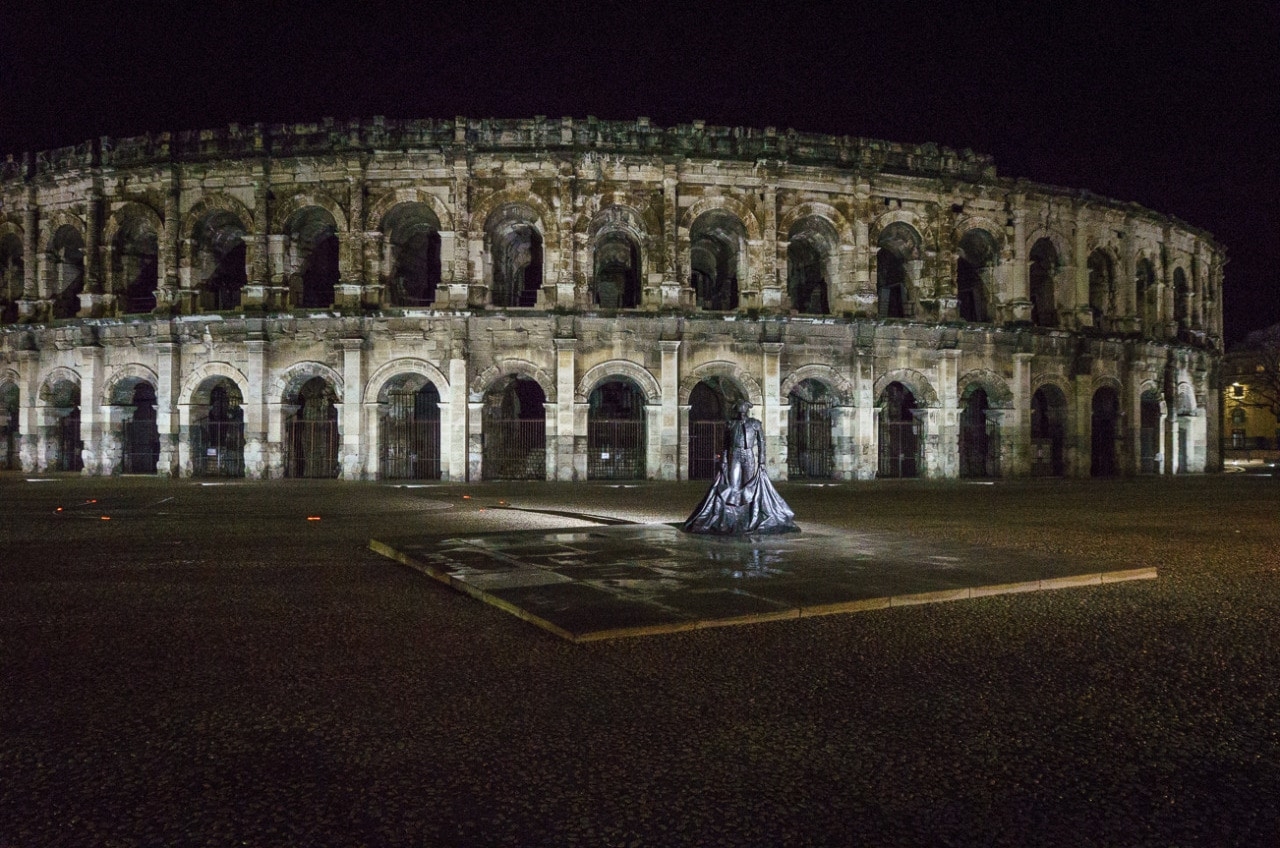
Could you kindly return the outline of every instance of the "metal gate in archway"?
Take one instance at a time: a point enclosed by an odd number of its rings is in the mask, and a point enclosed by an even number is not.
[[[615,379],[597,386],[588,399],[587,444],[587,479],[610,480],[627,480],[644,479],[646,472],[646,442],[645,411],[643,395],[635,384],[625,379]]]
[[[138,417],[135,413],[135,418],[123,424],[122,441],[122,453],[121,474],[156,474],[159,455],[159,437],[155,417]]]
[[[76,407],[58,421],[57,429],[58,451],[56,470],[77,472],[83,470],[83,448],[84,444],[81,438],[81,426],[80,408]]]
[[[542,480],[546,478],[546,419],[529,419],[494,417],[484,420],[484,457],[481,477],[486,480]]]
[[[831,479],[834,471],[833,414],[834,402],[830,397],[821,395],[812,399],[806,399],[794,391],[790,397],[790,408],[788,414],[788,478],[793,479]]]
[[[225,421],[208,420],[192,428],[192,442],[191,446],[193,471],[194,476],[211,476],[244,477],[243,447],[244,443],[244,425],[242,421],[229,420]]]
[[[424,479],[437,480],[441,478],[440,433],[441,427],[438,395],[432,386],[430,391],[393,391],[388,396],[388,408],[383,420],[381,460],[381,476],[385,479]]]

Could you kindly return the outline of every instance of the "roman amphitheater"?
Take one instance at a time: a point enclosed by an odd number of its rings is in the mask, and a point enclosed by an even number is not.
[[[1202,472],[1220,465],[1217,375],[1221,354],[1224,248],[1206,232],[1134,204],[998,175],[991,158],[967,151],[787,131],[537,117],[525,120],[373,120],[151,134],[6,157],[0,179],[0,466],[35,473],[391,479],[687,479],[712,475],[727,404],[747,398],[764,425],[774,479],[945,478]]]

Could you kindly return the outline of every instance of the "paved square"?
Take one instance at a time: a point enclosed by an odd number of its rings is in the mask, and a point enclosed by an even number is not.
[[[1099,572],[1095,566],[947,544],[933,545],[882,534],[857,533],[807,523],[800,534],[746,538],[725,538],[686,534],[670,524],[637,524],[544,531],[516,531],[442,538],[412,537],[369,541],[371,549],[571,641],[580,642],[936,602],[1156,577],[1155,567]]]

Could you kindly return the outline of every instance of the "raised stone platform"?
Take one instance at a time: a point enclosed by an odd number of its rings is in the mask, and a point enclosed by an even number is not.
[[[930,544],[890,536],[848,532],[806,523],[802,533],[742,539],[690,535],[669,524],[603,526],[550,531],[516,531],[443,538],[412,537],[369,541],[371,549],[568,640],[582,642],[965,599],[989,595],[1055,589],[1157,577],[1155,567],[1103,572],[1090,565],[953,545]]]

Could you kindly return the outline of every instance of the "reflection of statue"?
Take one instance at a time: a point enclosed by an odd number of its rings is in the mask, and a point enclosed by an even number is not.
[[[734,407],[736,416],[726,427],[724,448],[716,475],[706,496],[681,528],[687,532],[722,535],[740,535],[796,532],[800,529],[794,523],[794,513],[771,485],[765,469],[765,448],[760,420],[748,417],[751,404],[742,400]]]

